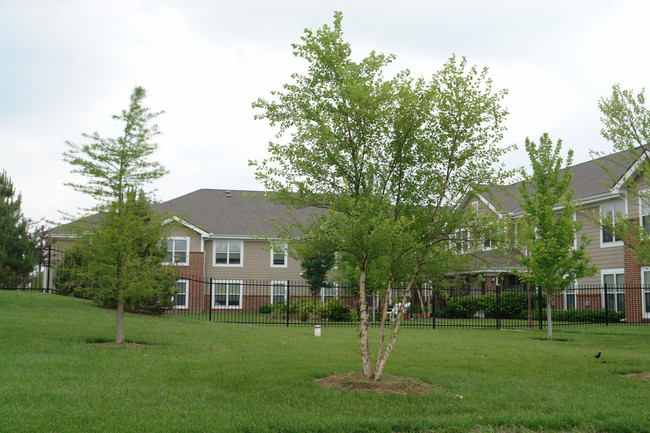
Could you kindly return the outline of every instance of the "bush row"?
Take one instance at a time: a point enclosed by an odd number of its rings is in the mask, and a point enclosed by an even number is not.
[[[486,318],[494,318],[515,319],[521,317],[521,313],[527,311],[528,305],[528,300],[527,293],[523,292],[503,292],[500,296],[499,308],[497,312],[497,299],[496,294],[488,294],[481,296],[466,296],[450,297],[446,299],[446,308],[441,309],[436,312],[436,316],[448,318],[470,318],[475,316],[481,311]]]
[[[288,308],[289,318],[293,320],[308,321],[317,321],[319,320],[337,322],[348,321],[359,321],[358,313],[351,310],[341,299],[330,299],[325,303],[309,298],[302,298],[290,302]],[[286,319],[287,315],[287,306],[284,304],[271,304],[260,306],[259,312],[265,314],[270,314],[271,318],[279,320]]]

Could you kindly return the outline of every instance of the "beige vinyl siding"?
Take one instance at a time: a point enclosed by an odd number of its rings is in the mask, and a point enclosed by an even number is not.
[[[650,189],[647,182],[643,179],[637,177],[635,182],[628,190],[628,218],[639,218],[640,199],[638,192]]]
[[[190,237],[190,252],[201,252],[201,241],[202,243],[201,235],[195,231],[188,228],[180,224],[176,223],[172,223],[167,234],[168,237]]]
[[[598,267],[597,273],[591,277],[580,279],[579,284],[601,284],[600,269],[607,269],[624,268],[624,247],[622,246],[601,248],[600,241],[600,226],[592,220],[599,214],[600,206],[595,206],[584,209],[577,214],[577,218],[583,225],[582,229],[578,236],[580,238],[584,232],[592,241],[586,249],[591,258],[591,263]]]
[[[267,241],[259,240],[243,240],[243,266],[215,266],[213,256],[214,252],[213,248],[214,240],[208,240],[205,247],[206,273],[207,278],[223,279],[284,281],[288,280],[295,281],[302,280],[300,276],[301,273],[300,262],[288,256],[287,267],[271,267],[270,245]]]

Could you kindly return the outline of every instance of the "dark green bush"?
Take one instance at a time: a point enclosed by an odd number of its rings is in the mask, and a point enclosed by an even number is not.
[[[453,318],[471,318],[477,313],[480,308],[480,301],[479,297],[471,296],[465,296],[451,297],[446,300],[447,305],[445,313],[446,317]]]
[[[322,316],[324,320],[340,322],[343,321],[348,321],[352,320],[352,313],[349,307],[342,300],[338,299],[330,299],[325,305],[325,310]]]
[[[272,304],[266,304],[268,305],[263,305],[259,307],[259,313],[264,314],[268,314],[272,312]]]
[[[606,321],[611,322],[621,322],[625,317],[625,313],[609,310],[606,318],[606,311],[603,309],[599,310],[579,309],[575,309],[571,310],[552,310],[552,320],[559,322],[593,323],[605,323]],[[532,313],[532,315],[534,320],[539,320],[539,312],[536,308]],[[545,307],[542,311],[542,319],[546,321],[546,310]],[[523,312],[522,319],[526,312]]]

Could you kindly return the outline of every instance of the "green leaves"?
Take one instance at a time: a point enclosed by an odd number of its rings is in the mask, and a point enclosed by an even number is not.
[[[522,211],[520,235],[528,253],[520,259],[522,264],[531,271],[518,272],[521,279],[540,286],[549,295],[563,291],[578,278],[591,275],[597,270],[590,262],[586,250],[589,240],[585,235],[579,241],[575,238],[582,224],[575,219],[579,204],[573,199],[573,191],[569,188],[572,177],[571,170],[561,168],[564,162],[561,156],[562,143],[560,139],[555,146],[546,132],[540,138],[539,145],[526,138],[525,147],[531,161],[532,171],[521,184],[519,188]],[[569,150],[565,167],[571,166],[573,152]]]

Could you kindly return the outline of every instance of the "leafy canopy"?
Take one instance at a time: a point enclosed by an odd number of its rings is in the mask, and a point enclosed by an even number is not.
[[[357,61],[353,60],[351,46],[343,40],[342,15],[337,11],[332,27],[326,25],[315,31],[306,29],[300,43],[293,45],[294,55],[308,62],[307,73],[292,75],[293,81],[272,94],[272,100],[259,99],[252,105],[259,110],[256,119],[264,119],[277,128],[277,141],[269,143],[269,157],[261,161],[252,161],[257,177],[266,187],[269,199],[297,208],[311,206],[323,209],[308,221],[278,227],[280,236],[289,241],[295,254],[302,258],[338,252],[341,264],[355,276],[358,284],[361,320],[360,345],[366,377],[378,379],[386,359],[396,340],[399,321],[390,344],[384,347],[383,325],[375,373],[370,370],[367,333],[366,295],[372,291],[368,283],[381,288],[384,320],[393,283],[398,282],[410,287],[428,267],[444,267],[454,253],[446,248],[455,229],[471,224],[470,214],[456,207],[467,193],[499,180],[506,174],[494,164],[506,149],[497,145],[504,131],[503,121],[507,112],[500,104],[506,91],[493,92],[486,70],[468,66],[466,60],[452,57],[428,80],[412,77],[407,69],[390,78],[384,78],[384,71],[395,57],[374,52]]]

